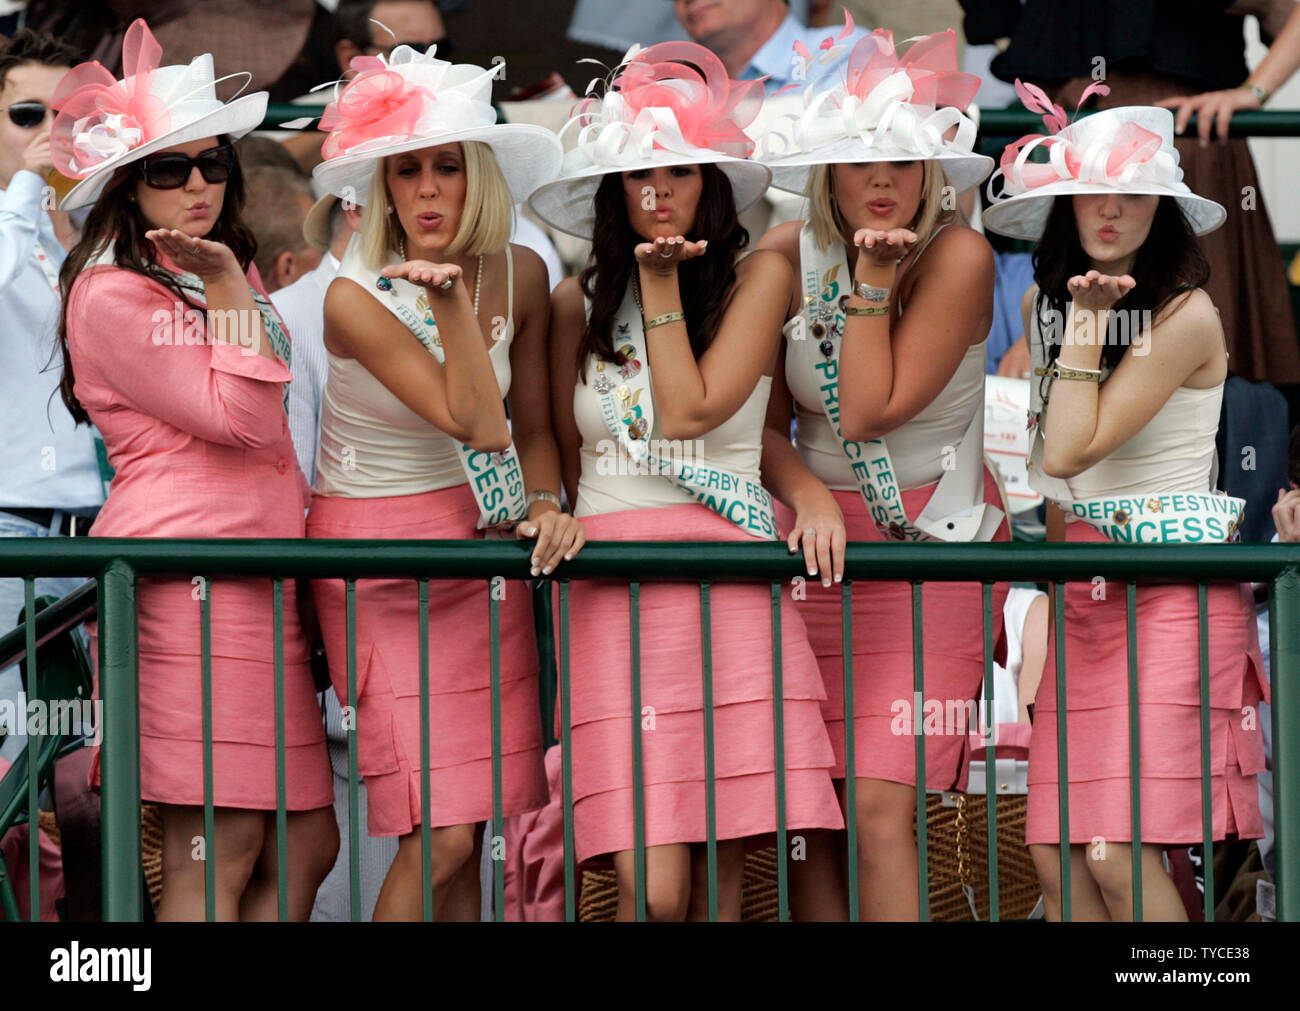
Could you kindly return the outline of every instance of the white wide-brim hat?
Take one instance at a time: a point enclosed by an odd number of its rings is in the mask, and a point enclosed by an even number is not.
[[[762,161],[772,170],[772,185],[780,189],[801,195],[805,193],[812,167],[823,164],[929,160],[938,163],[948,182],[958,194],[977,186],[989,175],[995,164],[991,157],[975,153],[965,153],[944,147],[929,156],[891,144],[877,142],[867,147],[860,138],[847,138],[812,151],[783,158],[767,158]]]
[[[829,37],[816,53],[795,47],[804,79],[812,80],[803,90],[801,111],[772,119],[759,141],[757,159],[772,168],[774,187],[804,195],[812,166],[826,164],[924,160],[938,162],[951,186],[959,193],[978,185],[994,167],[992,158],[973,152],[977,124],[966,112],[980,83],[978,78],[958,71],[955,35],[949,30],[917,38],[901,59],[895,50],[892,32],[882,28],[850,45],[843,42],[852,26],[851,18],[838,37]],[[956,136],[945,140],[944,133],[956,126]]]
[[[757,162],[739,159],[706,149],[682,153],[657,149],[647,157],[611,165],[593,163],[579,151],[568,152],[559,179],[538,188],[529,200],[529,205],[538,216],[557,229],[585,240],[592,240],[595,221],[594,197],[605,175],[680,165],[715,164],[730,181],[737,213],[742,212],[758,201],[771,183],[772,174],[768,168]]]
[[[532,124],[499,124],[491,100],[491,82],[498,67],[488,69],[468,64],[452,64],[436,57],[436,46],[422,54],[407,46],[398,46],[387,61],[379,57],[359,57],[352,64],[361,72],[345,86],[321,119],[321,128],[330,132],[322,150],[326,157],[312,172],[320,187],[341,198],[365,204],[375,171],[385,157],[458,142],[477,141],[491,148],[516,204],[526,199],[533,190],[556,176],[564,152],[554,132]]]
[[[1197,236],[1212,232],[1223,224],[1228,213],[1223,205],[1192,192],[1182,180],[1183,173],[1173,138],[1174,116],[1170,110],[1153,106],[1123,106],[1104,110],[1081,117],[1049,137],[1023,138],[1006,148],[1002,165],[988,182],[989,205],[982,212],[984,228],[1006,236],[1033,241],[1041,237],[1055,198],[1062,196],[1115,193],[1174,197]],[[1046,145],[1051,159],[1045,164],[1028,161],[1031,150]],[[1002,176],[1002,194],[994,196],[994,182]]]
[[[237,140],[258,126],[265,117],[268,97],[264,91],[222,102],[216,96],[212,54],[197,56],[188,65],[156,66],[162,52],[143,19],[138,19],[128,28],[123,45],[124,80],[119,81],[98,63],[84,63],[72,69],[59,83],[53,103],[58,113],[50,136],[53,162],[64,176],[80,180],[60,202],[60,210],[72,210],[94,202],[117,169],[157,152],[208,137],[228,136]]]
[[[553,227],[588,241],[593,237],[596,193],[605,175],[681,165],[715,164],[730,182],[737,213],[755,204],[771,183],[770,169],[743,156],[754,148],[743,129],[760,113],[764,94],[761,81],[730,81],[720,60],[706,48],[690,42],[668,42],[642,49],[633,46],[612,78],[602,100],[590,99],[560,132],[578,126],[575,146],[565,154],[558,178],[538,188],[528,200],[533,212]]]

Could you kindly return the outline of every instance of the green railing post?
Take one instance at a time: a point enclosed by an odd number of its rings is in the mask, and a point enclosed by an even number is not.
[[[41,916],[40,893],[40,832],[35,829],[38,823],[38,808],[40,756],[44,748],[44,735],[56,733],[51,720],[45,720],[40,735],[34,733],[34,721],[25,718],[26,748],[28,759],[28,793],[27,808],[29,825],[28,852],[29,922],[38,922]],[[24,580],[24,624],[26,631],[27,680],[29,705],[36,703],[38,712],[42,697],[40,687],[40,671],[37,656],[35,625],[35,579],[27,576]],[[15,891],[22,883],[13,881]]]
[[[1300,570],[1293,566],[1285,569],[1272,582],[1270,600],[1272,730],[1275,818],[1274,825],[1277,874],[1276,889],[1276,917],[1279,922],[1300,920],[1300,750],[1290,732],[1300,725]]]
[[[135,571],[125,560],[113,559],[100,572],[98,584],[99,682],[103,711],[101,719],[103,736],[101,756],[102,885],[103,915],[106,922],[141,921],[143,912],[141,885],[138,677]]]

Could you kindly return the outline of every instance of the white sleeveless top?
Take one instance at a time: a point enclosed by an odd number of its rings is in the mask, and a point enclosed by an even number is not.
[[[606,427],[600,408],[600,397],[591,385],[601,364],[616,382],[618,366],[593,356],[587,360],[586,381],[575,386],[573,405],[575,421],[581,436],[579,488],[573,515],[580,517],[600,513],[696,503],[696,499],[657,473],[637,473],[619,442]],[[657,455],[666,458],[680,458],[688,462],[705,462],[759,483],[763,431],[772,377],[762,376],[746,401],[733,416],[697,440],[685,440],[666,449],[657,411],[648,439],[658,440]],[[653,375],[650,386],[653,394]]]
[[[931,485],[943,476],[944,448],[958,445],[976,414],[984,410],[986,340],[969,346],[951,379],[931,403],[906,423],[884,435],[899,486],[904,490]],[[788,340],[798,317],[786,322],[785,376],[794,404],[794,442],[810,471],[830,489],[852,491],[859,489],[850,463],[823,410],[819,385],[796,348]],[[931,241],[943,228],[933,231]]]
[[[1150,422],[1129,440],[1105,458],[1081,473],[1065,480],[1073,499],[1079,500],[1107,496],[1212,491],[1215,478],[1215,437],[1219,426],[1223,384],[1204,389],[1179,387]],[[1030,485],[1035,486],[1036,470],[1030,469]],[[1044,428],[1044,442],[1051,437]]]
[[[408,408],[356,359],[337,356],[327,351],[328,373],[321,401],[320,437],[317,450],[315,493],[348,498],[370,498],[419,494],[466,483],[465,472],[458,459],[457,441]],[[513,258],[507,244],[507,317],[501,339],[493,340],[488,352],[502,398],[509,392],[511,377],[509,350],[513,340]]]
[[[1219,425],[1224,383],[1202,389],[1179,386],[1146,426],[1102,460],[1076,476],[1063,480],[1042,475],[1035,466],[1029,468],[1029,485],[1053,499],[1064,500],[1062,490],[1068,490],[1070,500],[1138,494],[1201,493],[1211,492],[1217,477],[1216,436]],[[1041,346],[1043,342],[1038,314],[1031,314],[1032,339]],[[1046,406],[1040,424],[1044,446],[1051,435],[1045,423]],[[1108,380],[1112,370],[1103,365],[1102,385]]]

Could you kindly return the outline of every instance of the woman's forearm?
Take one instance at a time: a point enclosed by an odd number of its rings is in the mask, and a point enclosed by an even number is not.
[[[229,275],[205,281],[205,294],[208,312],[208,322],[214,340],[248,347],[268,360],[279,361],[278,357],[266,335],[261,313],[258,309],[245,276],[233,272]]]

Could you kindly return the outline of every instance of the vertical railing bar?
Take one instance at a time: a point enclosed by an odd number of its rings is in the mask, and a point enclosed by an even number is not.
[[[911,585],[912,607],[912,644],[914,675],[914,686],[912,724],[915,746],[917,833],[918,918],[922,923],[929,920],[928,862],[927,779],[925,744],[923,732],[924,686],[923,592],[921,581],[913,581]]]
[[[211,661],[211,624],[210,599],[213,589],[211,577],[204,577],[203,588],[200,599],[201,653],[201,683],[204,820],[205,917],[208,923],[215,920],[215,853],[213,741],[212,686]]]
[[[1210,717],[1208,630],[1208,586],[1204,581],[1197,584],[1198,598],[1198,643],[1199,665],[1201,775],[1202,783],[1202,827],[1203,831],[1202,862],[1204,881],[1204,923],[1214,922],[1214,901],[1213,834]]]
[[[138,638],[135,570],[124,560],[116,557],[100,571],[97,592],[99,647],[99,685],[102,707],[100,722],[104,734],[101,755],[101,841],[103,916],[107,922],[141,921],[144,898],[140,884],[141,847],[138,680]]]
[[[1058,809],[1060,857],[1061,917],[1063,923],[1072,920],[1069,814],[1069,804],[1066,671],[1065,618],[1065,583],[1059,580],[1053,584],[1053,630],[1055,642],[1057,752],[1058,792]]]
[[[430,698],[429,673],[429,579],[421,576],[417,581],[419,617],[419,672],[421,783],[421,905],[423,922],[432,922],[434,917],[434,899],[432,891],[431,762]]]
[[[289,919],[287,833],[287,789],[285,724],[284,615],[284,592],[283,579],[277,576],[273,581],[274,671],[276,803],[277,903],[277,913],[280,923]]]
[[[852,611],[852,580],[845,579],[841,585],[842,658],[844,696],[845,742],[845,808],[849,922],[859,922],[859,891],[856,792],[856,712],[854,690],[853,634]]]
[[[348,577],[345,581],[346,615],[347,693],[346,707],[351,719],[344,719],[344,725],[348,730],[348,755],[349,775],[348,779],[349,855],[349,909],[351,922],[359,922],[361,917],[359,805],[359,781],[357,729],[357,675],[356,580]]]
[[[576,874],[575,857],[571,723],[569,619],[569,580],[559,580],[559,698],[561,714],[561,746],[565,900],[565,922],[574,922],[576,918],[575,883]]]
[[[631,700],[633,763],[634,853],[636,905],[636,920],[641,923],[646,917],[646,880],[645,819],[643,786],[642,723],[639,610],[640,602],[640,583],[632,580],[629,586],[631,666]]]
[[[1134,922],[1142,922],[1142,874],[1140,746],[1140,709],[1139,705],[1136,634],[1137,630],[1136,584],[1131,580],[1126,583],[1126,633],[1128,684],[1131,816],[1131,854],[1132,912]]]
[[[498,576],[489,581],[489,613],[490,635],[493,823],[489,839],[493,886],[493,920],[499,923],[505,921],[504,829],[502,701],[500,646],[500,612],[497,586],[505,587],[504,577]]]
[[[1290,565],[1274,578],[1270,587],[1269,606],[1270,610],[1272,755],[1276,868],[1276,922],[1293,922],[1300,919],[1300,801],[1300,783],[1297,779],[1297,743],[1292,732],[1300,723],[1300,665],[1300,645],[1297,641],[1297,631],[1300,627],[1300,570]]]
[[[997,724],[995,673],[993,659],[993,584],[985,581],[982,585],[982,616],[984,653],[985,719],[981,720],[985,734],[986,825],[989,875],[989,922],[1000,922],[998,859],[998,819],[997,812],[998,784],[996,750]]]
[[[27,718],[27,712],[41,711],[40,675],[37,653],[35,627],[35,578],[27,575],[24,579],[24,611],[28,704],[36,702],[36,709],[30,708],[15,715],[25,726],[25,746],[28,760],[27,805],[28,817],[29,921],[35,922],[40,920],[40,871],[39,790],[40,759],[45,737],[54,731],[49,720],[43,721],[39,738],[34,732],[34,721]],[[16,880],[13,884],[15,892],[20,885]]]
[[[776,779],[776,856],[778,880],[778,922],[787,922],[789,918],[789,849],[787,844],[783,673],[781,602],[781,583],[773,582],[770,587],[772,619],[774,743],[774,760]]]
[[[708,580],[700,580],[701,613],[703,702],[705,749],[706,854],[708,882],[708,922],[717,922],[718,916],[715,755],[711,634],[711,615],[710,584]]]

